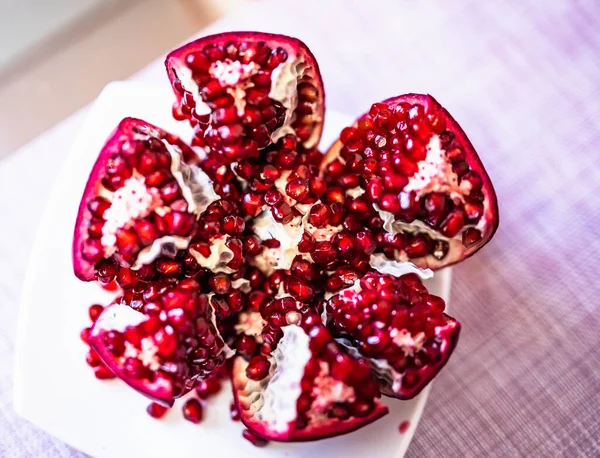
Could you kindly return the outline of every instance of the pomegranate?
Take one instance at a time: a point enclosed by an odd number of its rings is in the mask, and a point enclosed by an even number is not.
[[[347,433],[363,426],[386,414],[388,409],[379,401],[380,393],[367,362],[363,359],[350,356],[333,339],[329,331],[323,324],[319,315],[310,313],[303,316],[302,323],[274,327],[281,332],[281,337],[271,340],[275,348],[268,354],[259,354],[248,360],[241,356],[235,357],[232,378],[235,399],[241,420],[249,430],[263,438],[278,441],[298,441],[315,440]],[[267,342],[267,336],[263,332],[262,338]]]
[[[220,198],[214,192],[208,177],[200,168],[190,163],[197,162],[196,154],[176,137],[144,121],[127,117],[121,122],[103,147],[90,174],[80,205],[75,227],[73,246],[73,262],[75,275],[85,281],[97,279],[106,284],[114,279],[119,266],[136,269],[151,263],[161,255],[173,255],[178,250],[186,248],[196,226],[196,219],[206,208],[208,204]]]
[[[340,187],[346,195],[359,196],[370,204],[377,212],[385,230],[379,235],[379,249],[393,259],[410,260],[419,266],[436,269],[453,264],[475,253],[490,240],[498,226],[498,210],[496,196],[491,182],[474,148],[459,125],[443,107],[430,95],[406,94],[373,104],[369,112],[359,117],[353,126],[344,129],[323,160],[322,172],[329,185]]]
[[[213,323],[214,317],[207,295],[201,293],[199,284],[193,279],[184,279],[173,284],[151,284],[140,294],[126,294],[122,299],[104,309],[89,333],[89,343],[108,367],[120,378],[136,390],[157,402],[171,407],[174,400],[192,389],[200,378],[209,376],[225,359],[224,343]]]
[[[286,134],[292,133],[309,149],[318,144],[321,135],[324,113],[324,95],[322,82],[316,60],[305,44],[298,40],[287,36],[255,32],[231,32],[204,37],[173,51],[167,56],[165,65],[178,102],[174,106],[174,118],[188,120],[196,129],[195,144],[206,148],[209,155],[220,163],[229,164],[246,158],[257,157],[260,151]]]
[[[153,401],[146,411],[155,418],[162,417],[178,398],[195,389],[182,407],[185,420],[198,424],[203,418],[203,401],[220,392],[222,378],[231,377],[234,397],[230,416],[245,423],[243,437],[258,447],[269,441],[309,441],[344,434],[368,424],[388,413],[380,395],[403,399],[413,398],[436,376],[449,359],[458,339],[461,324],[445,313],[445,301],[429,293],[420,280],[433,276],[432,271],[458,262],[475,253],[491,239],[498,225],[498,209],[493,186],[471,143],[452,116],[430,95],[407,94],[378,103],[343,131],[325,156],[317,149],[324,119],[324,92],[318,65],[308,48],[295,38],[258,32],[233,32],[203,37],[169,53],[165,63],[176,98],[172,115],[193,125],[193,145],[204,150],[201,156],[174,136],[139,119],[125,118],[104,145],[88,179],[77,217],[73,245],[73,267],[78,279],[98,282],[120,295],[109,307],[93,304],[87,312],[94,325],[81,331],[80,338],[90,347],[85,359],[98,379],[119,378]]]
[[[445,304],[442,298],[429,294],[417,275],[413,273],[398,277],[377,272],[370,272],[349,287],[329,298],[326,308],[332,330],[338,339],[353,355],[368,358],[375,376],[381,381],[383,394],[403,399],[409,399],[415,396],[433,379],[448,360],[458,340],[460,326],[458,322],[444,313]]]

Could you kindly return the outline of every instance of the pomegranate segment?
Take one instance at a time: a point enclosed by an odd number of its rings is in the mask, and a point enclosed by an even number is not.
[[[350,127],[343,129],[338,141],[327,152],[322,165],[322,173],[330,187],[338,186],[346,195],[360,195],[378,212],[384,231],[379,238],[378,249],[393,259],[410,260],[420,266],[436,269],[458,262],[476,252],[490,240],[498,226],[498,211],[496,197],[492,184],[474,148],[459,125],[437,101],[429,95],[407,94],[376,103]]]
[[[235,357],[232,380],[235,400],[242,421],[246,427],[263,438],[276,441],[300,441],[315,440],[347,433],[368,424],[387,413],[387,408],[381,403],[379,390],[366,360],[353,358],[337,345],[318,315],[308,315],[301,325],[288,325],[281,327],[282,335],[275,348],[269,355],[257,355],[248,361],[242,356]]]
[[[384,394],[401,399],[409,399],[417,395],[437,374],[448,360],[458,340],[460,323],[444,313],[445,304],[442,298],[429,294],[417,275],[412,273],[398,277],[371,271],[350,287],[331,297],[328,301],[326,308],[331,327],[339,341],[354,355],[359,355],[368,359],[375,375],[380,380]]]
[[[307,149],[317,145],[321,135],[324,113],[324,98],[323,85],[316,60],[305,44],[296,39],[282,35],[254,32],[231,32],[204,37],[173,51],[167,56],[165,64],[177,101],[174,107],[174,116],[178,119],[186,119],[195,127],[196,133],[194,143],[199,146],[207,147],[210,156],[224,164],[230,164],[246,158],[257,157],[260,151],[286,134],[294,134]]]
[[[207,295],[201,294],[199,284],[191,279],[185,279],[173,285],[154,284],[147,287],[141,294],[127,295],[120,301],[105,308],[89,333],[89,343],[108,367],[120,378],[136,390],[157,402],[171,407],[174,400],[191,390],[201,378],[207,377],[225,360],[224,343],[213,322],[214,318]]]
[[[103,147],[89,177],[80,205],[75,227],[73,246],[73,262],[75,275],[86,282],[95,279],[107,283],[113,279],[119,266],[137,269],[152,262],[162,254],[174,255],[177,250],[186,248],[196,225],[197,216],[202,213],[209,203],[220,197],[214,193],[209,177],[196,166],[185,164],[197,162],[196,154],[176,137],[144,121],[127,117],[119,125]]]

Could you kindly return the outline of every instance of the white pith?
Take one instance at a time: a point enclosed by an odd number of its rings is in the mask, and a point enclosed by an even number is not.
[[[152,340],[151,338],[145,338],[140,341],[141,349],[138,349],[128,342],[125,342],[125,351],[123,357],[126,358],[135,358],[140,360],[143,365],[153,371],[157,371],[160,367],[160,361],[157,354],[158,348]]]
[[[320,362],[320,372],[315,379],[312,394],[314,397],[314,401],[309,412],[313,423],[317,423],[328,420],[327,412],[337,403],[347,403],[356,401],[356,394],[354,389],[341,381],[335,379],[330,375],[329,366],[324,362]]]
[[[370,261],[371,267],[381,273],[393,275],[397,277],[410,273],[416,273],[422,280],[433,278],[433,271],[429,269],[421,269],[411,262],[407,261],[403,262],[389,259],[382,253],[371,254]]]
[[[226,264],[234,258],[234,252],[227,247],[225,237],[220,237],[210,241],[210,253],[209,257],[205,257],[200,253],[192,248],[189,251],[196,261],[200,266],[210,270],[215,273],[221,272],[226,273],[234,273],[233,269],[229,268]]]
[[[465,196],[469,194],[471,190],[471,184],[467,181],[459,182],[459,177],[452,169],[452,165],[444,150],[441,146],[441,138],[437,135],[433,135],[430,140],[426,148],[426,157],[417,163],[419,169],[414,175],[409,178],[409,182],[404,188],[404,192],[409,192],[414,191],[417,197],[420,198],[432,192],[438,192],[449,195],[451,199],[457,202],[463,201]]]
[[[225,59],[224,61],[213,62],[209,69],[209,73],[212,77],[217,79],[222,86],[235,86],[242,80],[246,79],[256,74],[259,69],[259,66],[253,62],[247,64],[243,64],[239,61],[233,61],[229,59]]]
[[[287,134],[295,134],[294,130],[291,126],[294,120],[294,113],[298,104],[298,96],[297,87],[298,81],[302,76],[306,68],[305,62],[299,57],[292,61],[289,59],[281,64],[273,70],[271,78],[272,83],[270,88],[269,97],[280,102],[286,109],[285,120],[282,126],[272,133],[271,137],[274,143]]]
[[[232,281],[232,286],[234,289],[238,289],[241,291],[245,293],[249,293],[251,290],[250,281],[244,278],[239,278]]]
[[[309,338],[300,326],[283,326],[283,336],[270,358],[271,367],[269,376],[260,382],[248,379],[242,393],[247,397],[243,401],[243,407],[247,410],[259,421],[268,424],[270,429],[279,433],[285,433],[290,427],[289,423],[296,419],[297,415],[296,403],[302,391],[300,383],[304,373],[305,367],[312,356],[309,347]]]
[[[392,342],[402,350],[406,356],[412,356],[421,350],[426,340],[425,332],[420,332],[413,336],[408,330],[393,328],[390,332]]]
[[[261,334],[264,327],[267,324],[259,312],[252,311],[248,312],[241,312],[238,316],[238,321],[234,327],[237,335],[238,334],[242,333],[248,336],[256,337],[262,341]]]
[[[119,303],[115,303],[105,308],[94,325],[93,330],[93,334],[97,334],[101,331],[108,331],[112,330],[122,332],[129,326],[136,326],[147,320],[147,316],[142,313],[135,310],[127,305]]]
[[[297,215],[290,223],[282,224],[275,221],[270,210],[271,209],[267,209],[254,220],[254,232],[262,241],[271,239],[275,239],[280,242],[280,246],[276,248],[266,249],[260,254],[256,256],[254,262],[262,270],[269,272],[275,269],[290,269],[294,258],[299,254],[298,245],[302,237],[304,231],[301,217]]]
[[[157,208],[161,207],[162,203],[158,190],[147,188],[145,184],[145,178],[139,175],[135,175],[126,180],[123,186],[115,191],[111,196],[111,205],[102,215],[105,222],[102,228],[102,233],[101,242],[105,249],[106,256],[111,256],[116,251],[116,234],[119,229],[127,229],[132,226],[134,220],[144,218]]]

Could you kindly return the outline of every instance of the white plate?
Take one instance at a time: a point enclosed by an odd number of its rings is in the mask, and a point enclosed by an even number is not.
[[[15,371],[15,408],[22,416],[58,438],[90,455],[108,457],[153,457],[176,456],[180,458],[201,456],[230,457],[242,452],[245,457],[281,457],[300,458],[322,456],[366,457],[401,457],[405,453],[427,399],[428,389],[415,399],[403,402],[386,399],[391,414],[368,426],[348,435],[311,443],[293,444],[272,443],[264,449],[255,448],[240,436],[244,426],[229,419],[230,392],[226,389],[207,405],[205,420],[197,426],[182,419],[178,404],[162,421],[156,421],[144,412],[149,401],[118,381],[105,382],[97,380],[85,362],[86,347],[79,339],[79,331],[89,323],[87,308],[93,302],[107,303],[111,295],[94,284],[80,282],[73,276],[71,264],[71,245],[74,221],[80,197],[89,172],[104,141],[121,119],[127,116],[139,117],[187,138],[191,135],[185,124],[174,121],[170,115],[173,95],[167,83],[159,87],[134,83],[113,83],[106,87],[94,104],[53,190],[32,254],[22,296]],[[327,147],[343,127],[353,120],[347,116],[328,110],[323,146]],[[450,271],[439,272],[428,286],[448,301]],[[398,429],[400,422],[410,421],[410,428],[402,435]]]

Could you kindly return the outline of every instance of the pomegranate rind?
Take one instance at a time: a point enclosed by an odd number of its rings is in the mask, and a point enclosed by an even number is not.
[[[232,385],[234,400],[242,422],[246,427],[258,435],[269,440],[281,442],[303,442],[320,440],[350,433],[365,426],[386,415],[390,411],[379,399],[375,400],[375,406],[371,413],[364,417],[352,417],[346,420],[330,418],[328,422],[319,426],[309,426],[303,429],[297,429],[291,422],[287,431],[277,432],[269,429],[268,425],[255,419],[248,411],[243,409],[243,389],[249,381],[246,375],[246,370],[248,363],[243,357],[239,356],[234,358],[232,374]]]
[[[165,66],[172,85],[177,78],[177,68],[185,65],[185,56],[195,50],[200,50],[209,45],[225,45],[229,42],[234,41],[253,43],[258,42],[264,42],[273,47],[280,47],[286,50],[290,59],[303,58],[311,72],[310,76],[314,81],[315,85],[319,92],[316,117],[318,121],[310,136],[303,144],[305,148],[309,149],[319,145],[323,128],[325,111],[325,96],[323,82],[317,61],[307,45],[299,39],[284,35],[250,31],[238,31],[236,32],[225,32],[200,38],[170,52],[165,59]],[[184,96],[173,87],[178,104]]]
[[[88,238],[86,223],[91,219],[91,213],[88,208],[88,202],[96,196],[99,184],[107,171],[107,160],[114,154],[119,152],[120,145],[125,141],[139,135],[136,130],[147,131],[149,136],[159,138],[167,141],[181,150],[183,158],[193,162],[197,157],[195,152],[178,138],[155,126],[140,119],[127,117],[123,119],[107,139],[98,156],[90,173],[81,198],[75,223],[72,250],[73,271],[76,277],[83,281],[94,281],[95,266],[82,257],[81,252],[83,245]]]
[[[455,140],[459,143],[466,153],[466,160],[472,170],[476,172],[481,176],[483,183],[482,190],[485,196],[484,214],[481,219],[485,222],[480,240],[467,248],[457,239],[447,240],[450,245],[447,255],[440,261],[431,255],[409,259],[420,268],[436,270],[458,263],[470,257],[486,245],[494,235],[499,225],[499,212],[497,198],[492,182],[480,158],[471,142],[462,128],[446,109],[432,96],[428,94],[410,93],[382,100],[382,103],[394,106],[400,103],[420,104],[426,108],[432,108],[442,114],[447,124],[447,129],[455,133]],[[340,140],[336,140],[326,152],[321,163],[321,171],[324,172],[327,165],[338,157],[342,144]],[[354,127],[363,119],[369,115],[364,113],[354,121]],[[432,232],[436,230],[431,228]]]

